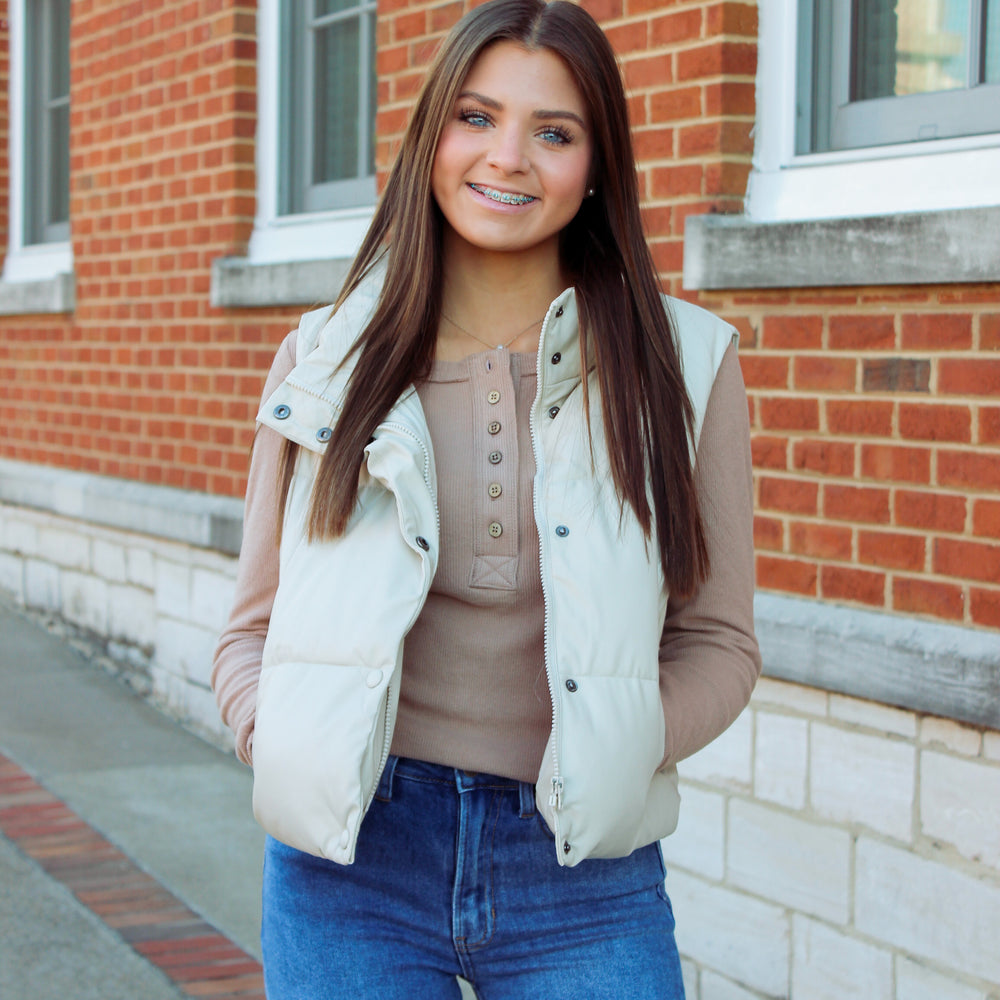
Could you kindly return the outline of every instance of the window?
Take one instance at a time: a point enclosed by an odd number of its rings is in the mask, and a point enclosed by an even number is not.
[[[257,212],[246,256],[213,263],[212,302],[222,307],[306,304],[333,300],[370,223],[375,207],[374,130],[376,103],[375,50],[375,0],[257,0],[258,47],[258,116],[256,142]]]
[[[374,202],[375,28],[375,4],[370,0],[300,0],[283,4],[280,95],[281,156],[278,201],[281,215],[318,211]]]
[[[8,0],[9,51],[9,127],[7,131],[9,175],[8,239],[0,284],[0,315],[42,312],[64,312],[73,310],[73,263],[69,219],[69,134],[70,0]]]
[[[799,61],[796,142],[797,153],[811,153],[980,134],[1000,131],[1000,0],[855,0],[833,4],[826,0],[802,0],[799,13]]]
[[[759,31],[754,161],[746,201],[746,218],[758,223],[969,209],[1000,205],[1000,0],[770,0]]]
[[[59,242],[69,240],[69,46],[70,0],[26,0],[25,10],[24,117],[24,157],[23,240],[25,245]]]

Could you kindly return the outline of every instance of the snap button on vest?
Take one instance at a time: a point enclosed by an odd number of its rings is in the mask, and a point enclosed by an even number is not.
[[[563,316],[564,311],[563,307],[560,306],[557,310],[555,314],[556,319],[557,318]]]
[[[568,841],[564,841],[562,847],[564,854],[569,854],[571,850],[571,846]]]
[[[564,525],[560,525],[556,527],[555,532],[559,537],[566,537],[569,533],[569,528]]]
[[[430,547],[428,541],[422,536],[418,536],[415,538],[415,542],[422,550],[428,551]]]
[[[569,692],[575,692],[579,689],[576,681],[572,679],[566,679],[565,686]]]
[[[560,406],[554,405],[548,409],[548,413],[549,417],[554,419],[559,412]]]
[[[277,419],[281,420],[286,419],[290,416],[291,410],[289,406],[285,404],[278,404],[273,411],[273,416]]]
[[[323,427],[318,430],[316,434],[316,439],[322,443],[328,442],[332,437],[332,429],[328,427]]]
[[[551,358],[551,364],[555,365],[561,362],[561,352],[555,352]]]

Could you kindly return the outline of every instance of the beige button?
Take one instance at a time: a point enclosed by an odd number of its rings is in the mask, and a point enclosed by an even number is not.
[[[503,530],[502,525],[498,522],[495,521],[490,523],[488,530],[492,538],[499,538]]]
[[[497,390],[491,390],[488,394],[487,399],[490,404],[495,404],[499,402],[501,398],[501,393]]]
[[[489,496],[494,499],[498,498],[502,493],[502,488],[501,484],[497,482],[494,482],[489,485],[488,490]]]
[[[490,463],[495,465],[500,463],[502,459],[502,453],[499,451],[494,451],[488,454],[488,460]]]
[[[491,435],[495,435],[499,433],[501,429],[501,423],[498,421],[492,421],[488,426],[488,431]]]

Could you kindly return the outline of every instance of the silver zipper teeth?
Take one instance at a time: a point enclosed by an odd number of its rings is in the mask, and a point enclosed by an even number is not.
[[[543,636],[543,647],[546,673],[549,685],[552,705],[552,750],[553,772],[549,802],[552,808],[556,828],[553,832],[558,843],[560,838],[557,810],[562,808],[563,779],[560,774],[558,753],[559,733],[558,694],[553,675],[550,639],[551,638],[550,603],[548,594],[544,540],[547,523],[541,513],[537,488],[533,493],[533,506],[539,537],[539,561],[544,613]],[[538,441],[537,422],[537,410],[543,387],[542,364],[545,336],[552,310],[550,305],[540,332],[538,353],[536,357],[536,396],[530,413],[529,426],[536,466],[536,482],[541,482],[544,474],[544,466]]]

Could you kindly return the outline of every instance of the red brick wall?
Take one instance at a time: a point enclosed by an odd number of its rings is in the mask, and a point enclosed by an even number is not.
[[[761,587],[977,625],[1000,626],[1000,285],[983,285],[703,295],[700,301],[734,321],[743,332],[742,364],[750,395],[757,487],[758,580]]]
[[[244,251],[254,213],[255,3],[232,0],[118,2],[74,0],[72,45],[72,218],[78,306],[73,318],[0,318],[0,455],[226,494],[242,491],[255,402],[275,344],[296,319],[298,310],[216,310],[208,304],[210,261]],[[758,578],[763,588],[995,628],[1000,627],[1000,291],[995,285],[724,293],[692,296],[738,325],[750,400],[757,485]],[[630,95],[647,231],[666,286],[680,295],[684,218],[693,212],[740,212],[750,164],[757,26],[755,3],[653,0],[585,0],[605,27],[621,59]],[[467,4],[380,0],[379,13],[377,164],[384,177],[436,44]]]
[[[0,452],[3,456],[188,488],[234,494],[242,490],[254,405],[276,341],[293,323],[296,313],[224,312],[209,306],[210,260],[244,252],[255,208],[256,3],[236,0],[76,0],[72,5],[71,64],[71,215],[77,306],[73,317],[7,317],[0,320],[0,363],[4,385]]]

